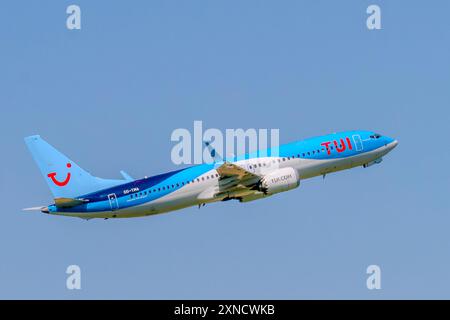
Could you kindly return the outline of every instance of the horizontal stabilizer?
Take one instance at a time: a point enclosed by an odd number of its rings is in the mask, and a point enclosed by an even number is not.
[[[89,202],[89,200],[83,199],[64,198],[56,198],[55,201],[55,205],[59,208],[68,208],[80,205]]]
[[[46,207],[44,206],[39,206],[37,207],[33,207],[21,209],[24,211],[40,211]]]

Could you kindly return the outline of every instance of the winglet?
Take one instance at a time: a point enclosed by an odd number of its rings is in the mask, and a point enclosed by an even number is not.
[[[216,162],[223,162],[223,159],[221,155],[216,152],[215,148],[212,147],[210,141],[206,141],[204,142],[209,151],[211,156],[215,163]]]
[[[122,169],[120,172],[122,176],[123,176],[125,180],[130,182],[133,181],[134,181],[134,179],[124,171]]]

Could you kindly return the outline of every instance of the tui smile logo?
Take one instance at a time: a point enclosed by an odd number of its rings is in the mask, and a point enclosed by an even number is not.
[[[72,173],[68,172],[66,177],[65,180],[61,181],[58,181],[56,178],[57,173],[56,172],[52,172],[47,175],[52,180],[54,184],[60,187],[66,186],[70,180],[71,176],[71,174]],[[67,168],[71,168],[71,164],[69,163],[67,163],[66,166]]]

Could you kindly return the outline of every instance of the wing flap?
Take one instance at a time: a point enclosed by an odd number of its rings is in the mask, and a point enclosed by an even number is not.
[[[259,178],[259,176],[252,173],[239,166],[232,163],[226,162],[216,169],[216,170],[220,176],[220,180],[225,179],[231,177],[235,178],[239,180],[244,180],[250,178]]]
[[[228,197],[255,192],[251,188],[259,181],[261,177],[253,173],[248,171],[241,167],[232,163],[226,162],[216,169],[216,170],[219,175],[219,189],[215,191],[214,197]]]

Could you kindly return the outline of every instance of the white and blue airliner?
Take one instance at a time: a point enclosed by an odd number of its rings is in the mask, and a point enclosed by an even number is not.
[[[263,150],[227,159],[218,158],[214,163],[197,165],[158,175],[135,180],[121,170],[122,180],[103,179],[93,176],[57,150],[37,135],[26,137],[25,141],[54,197],[54,204],[24,210],[39,210],[44,213],[55,215],[77,217],[85,219],[100,218],[125,218],[147,216],[176,210],[192,206],[202,206],[208,203],[232,200],[247,202],[269,197],[275,194],[297,188],[302,180],[360,166],[366,167],[380,163],[385,155],[397,146],[397,140],[371,131],[348,131],[308,139],[282,145],[274,149]]]

